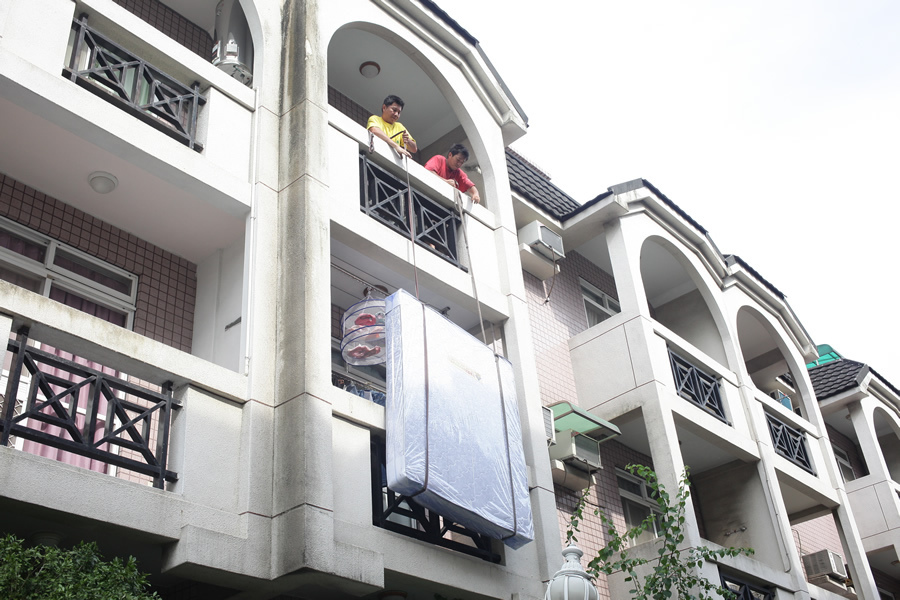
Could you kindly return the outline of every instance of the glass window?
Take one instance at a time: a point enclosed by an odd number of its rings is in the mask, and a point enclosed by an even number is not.
[[[0,279],[57,301],[120,326],[130,328],[135,306],[137,286],[137,276],[9,220],[0,217]]]
[[[581,280],[581,288],[588,326],[591,327],[605,320],[621,311],[619,302],[585,281]]]
[[[652,492],[643,480],[623,471],[617,471],[617,477],[618,485],[627,527],[632,528],[637,527],[649,517],[654,516],[651,526],[639,536],[633,540],[631,544],[639,544],[654,539],[660,535],[658,519],[659,514],[656,503],[652,498]]]
[[[840,473],[844,482],[855,480],[856,478],[850,459],[849,454],[844,450],[836,446],[832,446]]]

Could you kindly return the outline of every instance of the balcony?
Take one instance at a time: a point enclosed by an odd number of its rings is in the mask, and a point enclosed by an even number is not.
[[[788,425],[772,415],[766,412],[766,419],[776,453],[808,472],[814,475],[816,474],[811,461],[810,454],[807,444],[805,433]]]
[[[139,119],[199,152],[203,149],[197,138],[197,125],[200,106],[206,103],[206,99],[199,93],[200,82],[194,82],[192,86],[185,85],[88,26],[88,15],[82,15],[72,23],[73,40],[63,73],[67,78]]]
[[[457,230],[461,222],[459,214],[429,198],[422,192],[378,165],[364,154],[360,155],[360,205],[363,212],[407,238],[412,236],[411,225],[417,245],[440,256],[457,267],[468,270],[460,264],[457,243]],[[412,204],[411,210],[409,204],[411,198]]]
[[[708,374],[671,350],[671,347],[668,352],[676,389],[679,395],[724,422],[728,424],[720,391],[719,380]]]
[[[171,383],[164,386],[161,393],[106,373],[104,369],[92,368],[28,345],[28,330],[22,327],[16,338],[8,341],[11,368],[0,414],[0,446],[16,445],[17,438],[80,456],[105,465],[127,470],[151,478],[154,487],[162,489],[165,481],[177,481],[177,474],[167,469],[167,456],[171,413],[181,406],[173,400]]]

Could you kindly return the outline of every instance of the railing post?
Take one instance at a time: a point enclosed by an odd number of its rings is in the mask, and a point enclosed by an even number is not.
[[[13,364],[11,365],[8,382],[4,409],[2,434],[0,432],[0,446],[4,447],[8,445],[12,423],[15,413],[16,400],[18,392],[19,382],[24,364],[25,352],[24,350],[28,340],[29,330],[27,327],[21,327],[17,334],[17,339],[15,343],[18,347]],[[12,349],[14,346],[14,342],[8,342],[8,348]]]
[[[166,403],[160,416],[159,432],[157,438],[157,459],[159,463],[159,472],[154,479],[154,487],[163,490],[167,471],[167,455],[169,436],[169,432],[171,424],[173,392],[173,385],[171,381],[167,381],[162,387],[162,391],[166,397]]]

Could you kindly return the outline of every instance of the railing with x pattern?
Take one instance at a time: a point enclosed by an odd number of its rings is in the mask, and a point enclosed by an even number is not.
[[[7,347],[12,359],[6,393],[0,413],[0,446],[7,446],[13,436],[69,452],[151,477],[155,487],[162,489],[165,481],[177,481],[177,474],[167,469],[169,430],[172,411],[181,407],[173,399],[171,385],[165,385],[162,394],[100,371],[28,345],[28,330],[23,328],[14,339],[10,339]],[[130,450],[131,457],[122,454],[119,449]],[[105,403],[104,418],[100,418],[101,405]],[[30,383],[22,386],[24,379],[30,379]]]
[[[82,16],[73,22],[74,41],[67,68],[63,69],[63,75],[143,121],[198,151],[203,150],[196,138],[199,107],[207,101],[199,92],[199,83],[194,83],[192,87],[187,86],[102,35],[87,25],[87,15]]]
[[[360,153],[360,200],[361,210],[370,216],[406,237],[410,237],[409,185],[369,159],[365,153]],[[463,270],[468,270],[459,263],[457,232],[461,221],[459,215],[451,209],[427,197],[419,191],[413,188],[412,197],[415,240],[418,245],[440,256]]]

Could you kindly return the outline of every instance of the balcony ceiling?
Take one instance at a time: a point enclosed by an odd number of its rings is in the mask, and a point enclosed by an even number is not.
[[[240,239],[244,231],[244,217],[212,207],[206,200],[187,190],[187,177],[181,172],[155,174],[135,164],[142,151],[129,147],[130,153],[113,153],[83,138],[80,130],[95,127],[72,116],[66,119],[67,130],[36,112],[47,108],[24,107],[4,97],[12,86],[0,85],[0,171],[48,195],[195,263]],[[88,175],[96,170],[115,174],[120,185],[110,193],[103,195],[95,193],[88,184]],[[134,128],[149,127],[135,119]],[[142,156],[144,162],[155,162],[154,157]],[[73,93],[85,93],[73,85]]]

